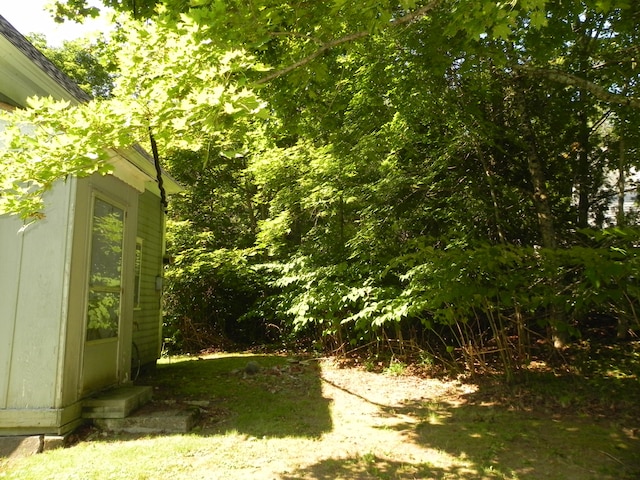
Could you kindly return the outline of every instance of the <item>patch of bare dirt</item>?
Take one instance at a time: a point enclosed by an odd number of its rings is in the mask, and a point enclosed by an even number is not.
[[[640,459],[632,452],[640,452],[640,444],[633,428],[610,419],[604,421],[566,412],[561,416],[550,415],[543,410],[513,408],[513,403],[497,401],[506,390],[487,395],[475,384],[457,380],[373,373],[360,368],[343,368],[331,359],[321,363],[322,395],[331,400],[332,430],[304,454],[295,454],[295,462],[301,466],[289,474],[276,475],[272,478],[345,479],[405,478],[436,479],[559,479],[572,478],[577,480],[632,479],[640,470]],[[618,439],[620,444],[610,443],[610,438]]]

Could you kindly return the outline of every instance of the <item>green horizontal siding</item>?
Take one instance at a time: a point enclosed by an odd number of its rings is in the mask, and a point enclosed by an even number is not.
[[[133,340],[138,347],[142,364],[153,363],[158,358],[161,347],[161,292],[156,290],[156,277],[162,276],[163,234],[163,224],[162,211],[159,197],[147,190],[139,199],[139,209],[137,231],[137,237],[142,240],[142,257],[140,287],[140,301],[139,308],[134,311],[134,317]]]

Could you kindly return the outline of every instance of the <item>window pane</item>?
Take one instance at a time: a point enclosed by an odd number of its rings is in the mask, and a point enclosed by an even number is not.
[[[122,261],[122,250],[124,227],[124,211],[100,199],[95,198],[92,232],[91,263],[89,293],[89,302],[87,320],[87,340],[92,340],[116,337],[118,333],[118,328],[120,316],[120,300]]]
[[[89,296],[87,340],[94,340],[117,337],[118,333],[118,329],[120,304],[120,293],[102,292],[91,290]]]

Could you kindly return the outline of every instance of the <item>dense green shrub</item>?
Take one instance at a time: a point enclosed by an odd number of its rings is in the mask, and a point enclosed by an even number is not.
[[[166,348],[170,350],[196,351],[208,348],[228,348],[235,344],[247,345],[258,342],[268,341],[265,325],[273,321],[262,316],[247,314],[258,310],[261,301],[269,292],[264,274],[250,265],[251,251],[234,249],[211,249],[207,244],[207,234],[193,232],[188,222],[169,223],[168,238],[170,247],[178,253],[166,272],[165,313],[165,336]]]
[[[283,291],[278,297],[281,316],[289,316],[295,331],[319,334],[326,345],[351,348],[393,337],[419,344],[420,348],[433,348],[435,354],[448,353],[457,361],[464,360],[470,365],[484,364],[497,357],[508,370],[528,361],[532,345],[548,343],[551,330],[575,338],[581,336],[585,326],[583,322],[595,313],[602,318],[617,319],[619,334],[638,327],[639,293],[638,275],[640,264],[634,231],[610,230],[605,232],[583,231],[578,238],[588,245],[553,250],[509,245],[478,244],[455,248],[443,249],[414,242],[413,251],[398,256],[386,267],[354,262],[314,267],[312,259],[301,257],[278,267],[279,277],[276,283]]]

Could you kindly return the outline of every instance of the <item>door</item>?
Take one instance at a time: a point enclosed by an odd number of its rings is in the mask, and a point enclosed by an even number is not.
[[[125,208],[99,196],[94,196],[93,201],[90,242],[90,255],[88,285],[86,304],[86,326],[83,367],[83,392],[95,391],[119,382],[119,356],[123,311],[123,288],[125,224],[126,214]]]

